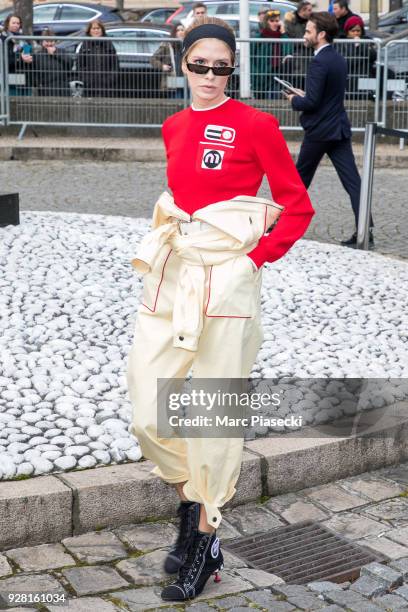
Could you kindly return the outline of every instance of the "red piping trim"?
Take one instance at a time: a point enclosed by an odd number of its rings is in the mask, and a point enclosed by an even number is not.
[[[263,232],[265,235],[266,230],[267,216],[267,206],[265,206],[264,223],[264,227]]]
[[[164,270],[167,263],[169,257],[172,251],[172,249],[171,248],[164,262],[161,274],[161,277],[157,290],[153,307],[153,309],[146,305],[146,304],[142,303],[142,305],[148,309],[149,311],[154,312],[156,311],[157,302],[160,289],[163,280],[164,274]]]
[[[211,264],[210,268],[209,281],[209,287],[208,298],[204,315],[210,318],[241,318],[250,319],[253,317],[249,316],[229,315],[209,315],[207,312],[210,300],[211,292],[211,284],[212,270],[213,266]]]

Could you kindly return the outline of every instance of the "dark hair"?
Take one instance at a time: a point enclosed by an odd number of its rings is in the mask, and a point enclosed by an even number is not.
[[[325,38],[328,43],[331,43],[338,33],[339,28],[335,16],[325,10],[320,12],[313,12],[310,17],[309,20],[315,24],[317,33],[324,32],[325,34]]]
[[[180,22],[174,22],[172,25],[170,35],[171,38],[176,38],[177,30],[181,25],[185,31],[185,29],[184,25]]]
[[[41,36],[55,36],[55,32],[50,28],[47,27],[43,29],[41,33]]]
[[[195,9],[200,8],[205,8],[207,11],[207,8],[205,4],[201,2],[198,2],[194,4],[192,8],[193,12],[194,12]]]
[[[18,15],[13,13],[8,15],[5,20],[3,26],[4,31],[8,31],[10,21],[12,18],[16,18],[19,19],[20,23],[20,28],[22,28],[23,22],[22,18]]]
[[[297,10],[300,10],[306,6],[311,5],[312,5],[312,1],[310,0],[299,0],[298,4],[297,5]]]
[[[86,29],[86,35],[89,36],[90,36],[90,32],[92,27],[94,24],[98,24],[102,31],[102,35],[105,36],[106,36],[106,30],[104,24],[100,21],[96,19],[89,22],[89,23]]]
[[[263,17],[262,22],[262,26],[265,30],[269,28],[268,21],[271,19],[276,19],[280,20],[280,11],[276,9],[272,9],[267,10]]]
[[[344,8],[348,9],[349,8],[349,4],[348,0],[334,0],[333,3],[334,4],[338,4],[340,8]]]

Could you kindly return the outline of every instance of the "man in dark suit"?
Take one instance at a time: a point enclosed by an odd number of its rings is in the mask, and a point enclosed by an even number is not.
[[[305,133],[296,166],[305,186],[309,187],[322,157],[327,154],[332,162],[343,186],[350,197],[357,229],[358,220],[361,180],[356,165],[351,144],[351,126],[344,107],[344,99],[347,77],[347,61],[335,50],[331,44],[339,29],[334,15],[327,12],[318,12],[312,14],[306,26],[304,38],[305,45],[314,50],[314,57],[309,65],[306,80],[306,92],[297,89],[299,95],[286,94],[294,110],[302,111],[300,121]],[[355,231],[351,238],[342,242],[341,245],[355,247],[357,243],[357,235]],[[370,230],[369,243],[373,247],[372,220],[370,218]]]

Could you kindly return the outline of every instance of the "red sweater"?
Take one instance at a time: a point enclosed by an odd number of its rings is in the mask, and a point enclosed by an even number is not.
[[[172,192],[176,205],[191,215],[196,210],[218,201],[227,200],[239,195],[256,196],[264,175],[266,173],[274,201],[285,208],[272,232],[262,237],[255,249],[248,254],[259,268],[265,261],[272,262],[282,257],[305,232],[314,213],[307,191],[300,178],[279,128],[277,118],[231,98],[215,108],[206,110],[195,110],[190,107],[171,116],[164,122],[162,131],[168,160],[167,170],[168,184]]]

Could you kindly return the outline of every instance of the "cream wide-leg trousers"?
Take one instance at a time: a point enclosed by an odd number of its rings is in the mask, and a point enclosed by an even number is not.
[[[137,317],[133,344],[129,355],[127,376],[129,392],[133,408],[133,418],[130,430],[138,439],[144,456],[158,466],[152,471],[169,483],[186,482],[183,489],[187,499],[204,504],[209,524],[217,528],[221,520],[220,508],[234,495],[236,482],[239,476],[242,458],[243,438],[180,438],[166,439],[157,437],[157,378],[184,378],[192,365],[194,378],[248,378],[263,338],[260,319],[260,304],[261,270],[254,273],[250,259],[245,255],[238,256],[240,266],[231,267],[240,271],[239,278],[225,280],[225,293],[237,283],[252,299],[246,306],[233,303],[233,294],[227,300],[231,305],[225,316],[211,315],[207,306],[197,351],[193,351],[173,346],[173,334],[172,319],[174,295],[181,260],[172,250],[165,261],[156,295],[143,294],[145,305],[140,306]],[[215,278],[214,266],[205,266],[205,291],[208,296],[210,289],[210,271]],[[252,312],[247,312],[249,303],[254,305]]]
[[[242,461],[243,438],[170,438],[158,437],[158,379],[184,379],[192,366],[194,378],[204,379],[247,379],[263,339],[261,324],[260,301],[262,270],[255,271],[252,261],[246,254],[255,247],[266,230],[274,224],[284,207],[269,200],[240,194],[230,200],[216,202],[196,211],[190,216],[176,205],[172,196],[164,191],[153,209],[152,231],[142,239],[132,264],[139,273],[144,274],[143,298],[137,317],[133,343],[129,355],[127,377],[133,415],[130,431],[138,438],[144,456],[156,464],[153,472],[169,483],[186,483],[183,488],[186,498],[205,505],[208,522],[217,528],[221,520],[220,508],[234,495]]]

